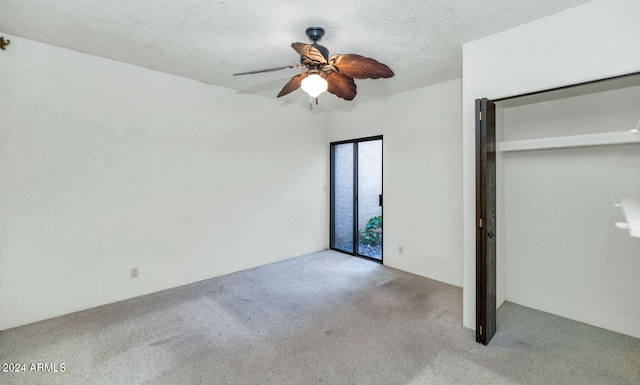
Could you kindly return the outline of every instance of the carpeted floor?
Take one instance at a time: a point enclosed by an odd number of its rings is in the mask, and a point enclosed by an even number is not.
[[[331,251],[324,251],[162,292],[0,332],[0,362],[35,363],[64,363],[64,372],[0,373],[1,384],[325,384],[598,384],[640,384],[640,340],[508,303],[498,311],[498,332],[488,347],[476,343],[474,332],[462,327],[462,289]]]

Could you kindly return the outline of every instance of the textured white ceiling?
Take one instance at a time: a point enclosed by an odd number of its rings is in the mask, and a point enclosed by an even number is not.
[[[461,76],[462,44],[587,2],[583,0],[328,0],[309,2],[293,0],[63,0],[1,0],[0,5],[0,32],[30,39],[234,89],[243,92],[275,97],[282,86],[298,70],[290,69],[269,73],[233,77],[233,73],[298,63],[299,58],[289,45],[294,41],[308,42],[305,32],[306,27],[318,25],[326,29],[326,34],[321,42],[331,53],[355,53],[374,58],[392,68],[396,74],[394,78],[379,80],[357,80],[358,95],[353,102],[343,101],[332,95],[322,96],[321,101],[337,108],[348,109],[350,104],[422,87]],[[305,103],[307,99],[301,90],[282,98],[290,102]]]

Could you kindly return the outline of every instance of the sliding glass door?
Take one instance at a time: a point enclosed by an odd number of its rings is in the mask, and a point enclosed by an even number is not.
[[[330,245],[332,249],[382,262],[382,137],[371,137],[360,139],[331,143],[331,233]]]

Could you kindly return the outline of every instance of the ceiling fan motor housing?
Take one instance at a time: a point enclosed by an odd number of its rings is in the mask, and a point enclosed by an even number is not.
[[[313,46],[314,47],[319,50],[327,62],[329,59],[329,52],[327,48],[323,46],[314,43]],[[301,64],[308,66],[314,66],[310,63],[318,63],[312,61],[306,56],[301,55],[301,59],[300,60]],[[318,64],[317,66],[319,67],[322,65]]]

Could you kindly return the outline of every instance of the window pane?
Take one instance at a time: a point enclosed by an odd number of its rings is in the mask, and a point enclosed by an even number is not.
[[[377,259],[382,259],[382,208],[379,203],[379,198],[382,193],[382,140],[376,140],[358,143],[358,254]]]
[[[353,198],[354,194],[353,187],[353,180],[354,174],[353,165],[354,143],[333,145],[333,172],[334,182],[332,194],[333,194],[333,208],[334,212],[333,221],[333,243],[330,247],[348,252],[354,252],[353,237],[353,223],[354,219],[353,214],[354,207]]]

